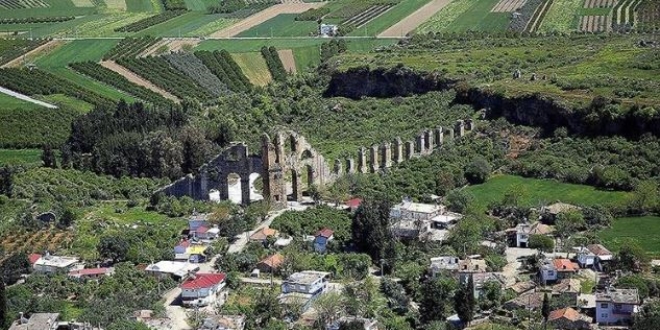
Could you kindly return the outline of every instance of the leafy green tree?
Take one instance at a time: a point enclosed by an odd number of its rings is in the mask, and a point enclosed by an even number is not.
[[[126,260],[129,251],[130,245],[124,236],[116,235],[108,235],[101,238],[97,246],[97,250],[99,254],[102,258],[107,258],[112,259],[114,263],[121,261]]]
[[[25,252],[19,252],[11,255],[0,264],[1,274],[2,278],[6,284],[13,284],[20,278],[22,274],[31,274],[32,268],[27,255]]]
[[[330,292],[320,296],[315,300],[313,304],[318,316],[318,321],[321,326],[321,329],[325,329],[326,324],[331,324],[338,320],[341,315],[344,311],[344,305],[342,297],[339,293],[334,292]]]
[[[57,161],[55,153],[50,144],[43,145],[41,158],[43,163],[43,166],[49,168],[57,168]]]
[[[276,293],[267,290],[263,290],[260,294],[254,307],[254,312],[253,316],[255,321],[258,326],[263,327],[267,325],[272,319],[277,319],[281,317],[283,310],[282,305],[279,304]]]
[[[446,199],[448,207],[448,209],[454,212],[463,213],[467,213],[474,199],[474,197],[468,192],[464,190],[460,189],[455,189],[450,191],[447,195]]]
[[[501,283],[497,281],[488,281],[483,284],[482,291],[483,293],[480,297],[479,305],[482,310],[488,310],[499,305],[502,300],[503,296],[503,289]]]
[[[110,330],[147,330],[151,329],[145,324],[140,322],[134,321],[124,320],[120,320],[115,322],[114,322],[109,326],[105,329]]]
[[[408,312],[409,308],[410,298],[405,294],[405,290],[403,286],[399,283],[394,281],[389,278],[383,277],[381,281],[381,290],[385,296],[388,300],[388,305],[391,310],[399,315],[404,315]]]
[[[352,233],[353,241],[360,251],[364,251],[372,257],[372,260],[379,262],[384,259],[386,272],[390,271],[393,266],[396,255],[395,242],[389,227],[390,221],[390,203],[385,200],[377,201],[365,199],[355,213],[353,218],[352,227]]]
[[[537,249],[544,252],[552,252],[554,249],[554,241],[552,238],[545,235],[531,235],[529,239],[529,247],[533,249]]]
[[[644,304],[641,308],[640,313],[636,313],[633,321],[632,330],[654,330],[658,328],[658,324],[660,324],[660,302],[656,301],[652,301]]]
[[[638,273],[648,268],[649,264],[649,258],[644,249],[635,241],[628,239],[621,245],[619,252],[616,254],[615,261],[615,265],[617,269],[623,269],[630,270],[636,273]]]
[[[465,177],[469,183],[474,184],[484,183],[488,178],[492,169],[490,165],[487,160],[481,157],[476,158],[467,165],[465,169]]]
[[[60,217],[58,221],[58,226],[61,228],[67,228],[71,226],[76,221],[77,217],[75,213],[70,209],[66,208]]]
[[[444,321],[446,317],[447,308],[452,305],[450,300],[456,287],[456,282],[451,278],[440,277],[435,279],[429,279],[424,283],[422,291],[422,298],[419,304],[420,308],[420,321],[425,324],[434,321]]]
[[[633,192],[633,197],[629,205],[632,211],[636,213],[641,214],[646,212],[653,211],[657,209],[660,202],[660,197],[658,188],[658,184],[654,181],[650,180],[646,180],[638,183],[635,188]]]
[[[577,210],[569,210],[558,214],[556,219],[555,226],[556,233],[561,239],[562,244],[565,249],[567,248],[566,244],[567,238],[576,233],[586,228],[586,223],[581,212]]]
[[[476,305],[476,301],[474,295],[474,285],[471,275],[466,283],[461,283],[458,289],[455,293],[454,298],[454,308],[458,315],[460,320],[467,325],[471,322],[473,318]]]

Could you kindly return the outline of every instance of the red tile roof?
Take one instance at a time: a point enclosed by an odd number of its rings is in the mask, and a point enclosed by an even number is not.
[[[208,229],[207,227],[202,225],[203,226],[198,227],[195,231],[196,233],[201,234],[205,233],[209,230]]]
[[[327,238],[333,237],[334,231],[328,228],[323,228],[317,232],[316,236],[321,236]]]
[[[189,240],[184,240],[180,241],[177,245],[177,246],[186,247],[186,248],[190,246],[190,244],[191,244]]]
[[[31,264],[35,264],[42,256],[39,254],[30,254],[28,258],[30,263]]]
[[[284,258],[281,254],[277,253],[266,258],[260,262],[265,264],[271,268],[277,268],[283,263],[284,259]]]
[[[553,262],[554,267],[559,271],[575,271],[579,270],[579,266],[577,264],[573,263],[568,259],[554,259]]]
[[[192,277],[188,279],[181,285],[181,289],[188,289],[209,288],[214,286],[224,281],[227,276],[223,273],[197,273]]]
[[[85,276],[100,275],[105,274],[108,272],[109,268],[88,268],[86,269],[76,270],[69,272],[69,275],[74,276],[76,275]]]
[[[548,317],[548,321],[551,321],[556,320],[561,318],[565,318],[571,321],[576,321],[580,319],[580,313],[573,309],[569,307],[570,308],[565,308],[553,311],[551,311]]]
[[[348,207],[352,208],[356,208],[360,206],[362,202],[362,199],[358,198],[354,198],[349,200],[345,203]]]

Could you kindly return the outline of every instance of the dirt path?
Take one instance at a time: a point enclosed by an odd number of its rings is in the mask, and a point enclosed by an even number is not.
[[[44,54],[52,51],[56,48],[65,43],[64,41],[58,40],[54,40],[46,43],[18,57],[8,62],[1,66],[1,68],[18,67],[22,64],[24,57],[29,62],[33,60],[37,57]]]
[[[178,103],[180,100],[175,96],[157,86],[116,63],[113,61],[102,61],[101,65],[123,76],[131,82],[144,87],[153,91],[161,95],[166,98]]]
[[[439,11],[451,2],[451,0],[433,0],[417,10],[405,18],[384,31],[377,36],[379,38],[397,38],[405,36],[408,33],[412,31]]]
[[[253,15],[248,17],[241,21],[225,29],[216,32],[210,35],[211,38],[226,38],[235,36],[280,14],[288,14],[301,13],[310,9],[318,8],[324,5],[326,3],[282,3],[270,7]]]
[[[283,64],[286,71],[295,74],[297,71],[295,60],[292,49],[285,49],[283,50],[278,50],[278,54]]]

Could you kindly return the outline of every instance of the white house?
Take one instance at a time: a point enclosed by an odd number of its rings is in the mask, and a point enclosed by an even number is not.
[[[290,293],[294,292],[315,295],[324,291],[327,286],[327,283],[330,273],[314,271],[301,271],[303,272],[292,273],[282,284],[282,293]]]
[[[180,287],[182,290],[181,296],[183,306],[207,306],[216,302],[221,295],[226,283],[225,284],[226,275],[223,273],[198,273],[188,278]]]
[[[540,275],[541,281],[544,285],[550,282],[556,282],[556,281],[571,277],[578,272],[579,268],[577,264],[573,263],[568,259],[555,259],[551,261],[547,259],[540,269]]]
[[[33,267],[35,273],[53,274],[59,272],[68,273],[74,270],[82,269],[85,267],[80,263],[78,258],[73,257],[53,256],[47,253],[34,262]]]
[[[596,322],[603,325],[626,324],[630,322],[635,314],[639,311],[640,300],[637,289],[611,289],[604,293],[596,293]]]
[[[576,258],[580,267],[585,268],[592,268],[595,266],[596,260],[596,255],[594,254],[585,247],[581,246],[583,247],[574,247],[573,250],[575,250],[576,254]]]
[[[442,256],[440,257],[435,257],[430,259],[431,261],[430,270],[433,278],[436,278],[438,274],[444,271],[454,272],[458,270],[460,259],[454,256]]]
[[[430,204],[416,203],[406,200],[401,203],[396,205],[390,210],[390,218],[394,220],[416,220],[431,221],[436,216],[444,213],[444,206],[435,204]]]
[[[157,263],[148,265],[145,269],[146,272],[155,276],[159,278],[171,277],[177,280],[181,280],[187,278],[191,274],[199,270],[199,266],[185,262],[169,261],[160,261]]]
[[[535,235],[546,235],[551,234],[553,230],[550,226],[538,222],[532,224],[524,223],[518,224],[515,229],[516,238],[515,239],[515,246],[525,248],[529,246],[529,240],[530,236]]]
[[[461,214],[449,212],[445,212],[436,216],[431,219],[432,223],[432,227],[436,229],[449,229],[459,221],[462,217]]]

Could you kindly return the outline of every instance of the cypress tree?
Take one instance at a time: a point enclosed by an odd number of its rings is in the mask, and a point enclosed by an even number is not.
[[[472,321],[476,304],[476,301],[474,295],[474,290],[473,279],[469,275],[467,283],[461,283],[459,288],[456,292],[454,298],[454,306],[457,313],[461,321],[467,325]]]
[[[541,312],[543,317],[546,323],[550,313],[550,303],[549,298],[547,294],[544,294],[544,296],[542,304],[542,308]]]

